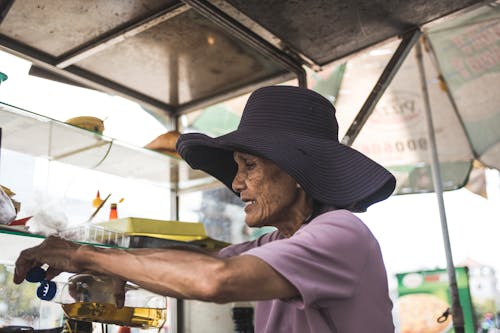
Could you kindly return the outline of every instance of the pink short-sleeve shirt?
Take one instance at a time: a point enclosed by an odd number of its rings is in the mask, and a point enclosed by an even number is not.
[[[305,333],[309,332],[316,333],[330,332],[341,333],[394,333],[392,314],[392,303],[389,297],[386,272],[379,244],[368,228],[358,217],[346,210],[337,210],[322,214],[303,226],[291,238],[281,238],[278,231],[264,235],[257,240],[227,247],[219,252],[219,257],[228,257],[236,255],[253,255],[266,262],[293,284],[300,293],[300,298],[292,300],[273,300],[257,302],[255,317],[255,331],[259,333],[270,332]]]

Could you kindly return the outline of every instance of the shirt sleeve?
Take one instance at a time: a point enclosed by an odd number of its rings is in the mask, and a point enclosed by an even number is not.
[[[343,210],[326,213],[316,218],[303,227],[290,238],[268,243],[245,252],[244,255],[253,255],[263,260],[270,265],[297,288],[301,296],[298,307],[315,306],[321,307],[323,302],[351,297],[354,293],[367,260],[370,246],[374,239],[367,227],[354,215],[347,211]]]
[[[275,240],[279,238],[279,232],[275,231],[263,235],[258,238],[254,240],[232,245],[226,247],[220,250],[217,255],[220,258],[227,258],[239,255],[251,249],[262,245]]]

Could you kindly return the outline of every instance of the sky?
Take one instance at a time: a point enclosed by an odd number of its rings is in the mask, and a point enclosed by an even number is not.
[[[11,55],[0,51],[0,71],[8,75],[9,79],[0,86],[0,101],[5,102],[62,121],[81,115],[95,116],[105,120],[105,135],[138,146],[143,146],[166,130],[161,124],[136,104],[123,98],[65,85],[34,77],[28,76],[29,63]],[[394,196],[385,201],[374,205],[366,212],[359,215],[379,240],[389,275],[415,270],[441,268],[446,268],[446,262],[437,197],[434,193]],[[467,259],[471,259],[494,268],[500,277],[500,259],[498,255],[498,241],[500,237],[500,177],[497,171],[487,170],[489,200],[463,189],[445,193],[444,198],[447,221],[454,263],[458,264]],[[86,96],[83,100],[82,93]]]
[[[367,212],[358,215],[370,228],[379,241],[389,275],[417,270],[441,268],[446,268],[446,260],[442,229],[438,205],[438,200],[435,193],[394,196],[369,208]],[[464,188],[443,193],[447,225],[452,252],[453,262],[457,265],[467,259],[471,259],[482,264],[493,267],[497,273],[497,279],[500,275],[500,259],[498,255],[498,242],[500,235],[500,179],[497,171],[489,170],[487,175],[489,183],[488,190],[488,200]]]

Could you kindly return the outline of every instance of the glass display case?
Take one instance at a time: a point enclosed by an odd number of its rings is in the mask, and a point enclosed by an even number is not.
[[[38,245],[43,239],[43,237],[34,235],[28,236],[15,231],[0,229],[0,242],[2,245],[2,250],[0,256],[0,327],[7,326],[27,326],[36,329],[50,329],[62,326],[63,311],[57,304],[49,302],[43,302],[36,297],[36,285],[28,283],[24,283],[20,285],[14,285],[12,280],[14,268],[13,264],[19,254],[23,249]]]
[[[201,171],[193,170],[181,159],[137,146],[37,114],[15,106],[0,102],[1,149],[0,154],[0,183],[15,192],[14,200],[20,202],[19,219],[38,214],[50,220],[59,220],[61,224],[44,226],[47,230],[33,229],[37,232],[56,232],[74,240],[128,247],[135,236],[126,237],[103,227],[109,220],[110,203],[118,203],[118,219],[129,218],[202,222],[210,241],[198,240],[208,247],[247,240],[256,237],[261,230],[250,230],[245,226],[242,202],[219,182]],[[212,327],[214,332],[226,331],[232,327],[231,304],[219,305],[201,302],[169,299],[166,325],[161,330],[165,332],[196,332],[208,326]],[[8,314],[9,322],[0,322],[0,327],[8,324],[29,326],[42,329],[61,326],[62,307],[36,299],[34,285],[26,284],[22,289],[24,306],[29,310]],[[19,226],[19,230],[0,229],[0,243],[8,250],[0,252],[0,279],[8,280],[6,284],[10,299],[13,291],[20,289],[12,284],[13,265],[20,251],[40,243],[44,237],[18,232],[24,228]],[[91,204],[98,190],[103,199],[110,195],[104,206],[93,218],[91,224],[87,222],[95,209]],[[0,302],[0,317],[7,317],[5,306]],[[102,330],[100,326],[94,326],[94,331]]]
[[[43,234],[57,233],[62,235],[64,230],[82,230],[81,225],[93,226],[85,229],[94,235],[93,240],[101,245],[109,238],[118,239],[114,232],[97,227],[109,220],[109,208],[111,203],[118,203],[119,217],[147,218],[161,220],[178,220],[178,195],[202,188],[220,187],[215,179],[202,172],[193,170],[181,159],[136,146],[49,118],[0,102],[0,183],[15,192],[14,199],[20,203],[17,219],[43,215],[48,220],[57,220],[59,224],[43,225],[43,219],[38,219],[39,225],[31,225],[29,230],[40,234],[25,233],[25,227],[0,227],[0,241],[2,245],[0,256],[0,278],[2,282],[0,308],[0,326],[23,325],[39,329],[47,329],[61,326],[62,311],[60,306],[38,300],[33,285],[14,286],[12,282],[13,266],[17,257],[22,250],[36,245],[43,240]],[[176,299],[169,299],[167,325],[161,329],[165,332],[176,332]],[[89,218],[96,209],[91,204],[98,190],[103,197],[110,195],[109,199],[89,224]],[[72,238],[81,241],[85,233]],[[195,217],[187,222],[198,222]],[[14,311],[16,303],[21,310]],[[118,242],[112,242],[117,246],[124,246]]]
[[[40,284],[25,282],[19,285],[13,284],[14,263],[22,250],[38,245],[45,237],[29,233],[11,227],[0,225],[0,241],[4,246],[0,259],[0,327],[31,328],[37,330],[50,330],[55,333],[67,330],[67,320],[87,321],[91,318],[93,319],[100,318],[95,324],[96,329],[100,325],[101,333],[117,330],[118,326],[103,327],[105,323],[125,323],[130,326],[145,332],[149,331],[154,332],[162,331],[166,333],[173,332],[175,314],[172,310],[176,300],[150,293],[133,286],[129,288],[124,309],[118,309],[107,301],[100,303],[80,298],[71,293],[71,286],[66,299],[56,296],[52,301],[44,301],[38,290]],[[74,274],[62,273],[53,279],[62,293],[69,280],[74,280]],[[75,288],[96,288],[94,284],[85,281]],[[94,293],[94,298],[105,290],[101,288]],[[100,243],[92,244],[93,245],[103,247],[107,246]],[[77,277],[92,276],[88,274],[81,274]],[[86,291],[86,297],[93,294]]]
[[[185,192],[208,186],[217,186],[216,180],[202,172],[193,170],[181,159],[136,146],[58,121],[0,102],[0,125],[2,133],[0,163],[0,183],[12,189],[16,194],[16,200],[26,204],[33,203],[39,206],[56,202],[58,207],[72,223],[85,221],[93,211],[91,203],[98,190],[104,196],[112,193],[108,205],[123,198],[123,203],[119,205],[120,215],[161,219],[176,219],[177,215],[175,203],[175,198],[178,193]],[[108,219],[106,207],[100,215],[96,216],[95,221]],[[21,214],[25,212],[21,206]]]

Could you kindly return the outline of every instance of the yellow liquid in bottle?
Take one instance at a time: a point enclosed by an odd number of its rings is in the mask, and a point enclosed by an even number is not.
[[[79,303],[61,304],[66,316],[72,319],[84,321],[88,321],[119,325],[123,326],[144,328],[155,327],[162,327],[166,319],[166,309],[140,308],[125,307],[118,309],[114,304],[85,302],[77,302]]]

